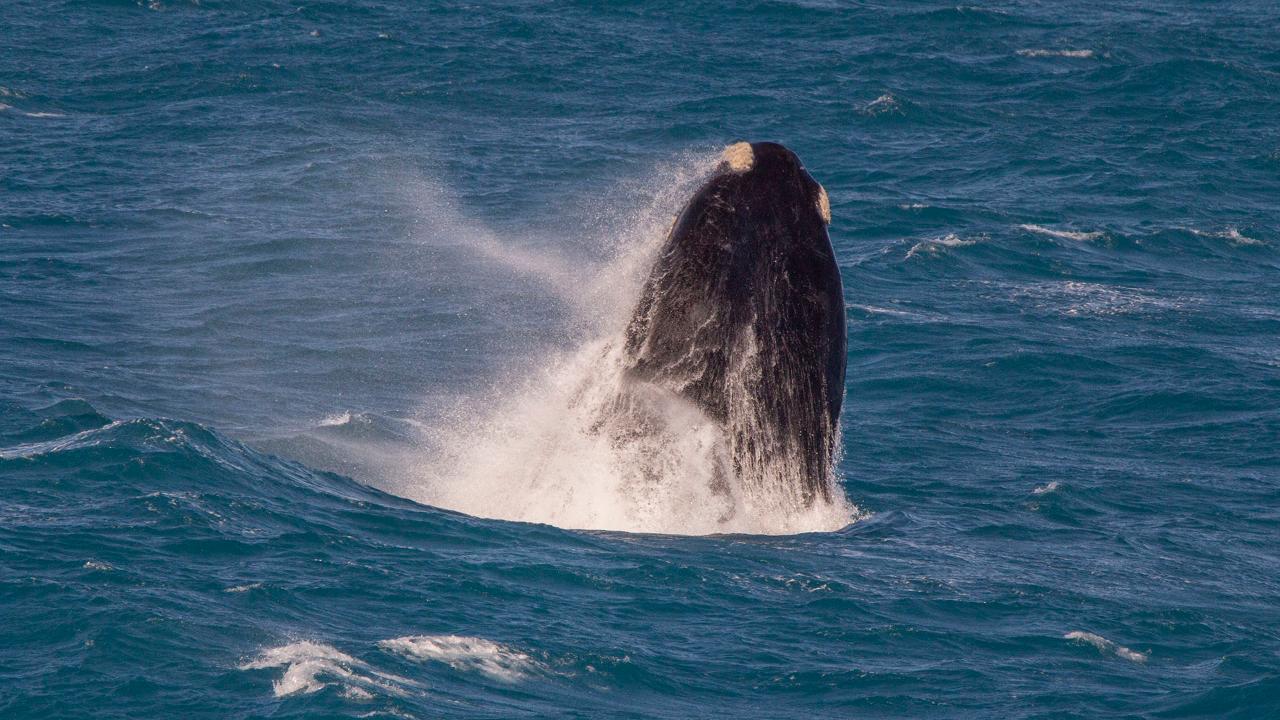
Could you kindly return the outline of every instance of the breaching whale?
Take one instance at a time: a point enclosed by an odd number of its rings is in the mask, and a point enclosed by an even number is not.
[[[727,147],[722,164],[681,210],[648,276],[626,330],[623,361],[628,382],[652,386],[692,403],[722,428],[726,451],[721,476],[731,472],[741,486],[757,490],[775,485],[803,506],[831,499],[846,367],[846,322],[841,278],[828,233],[830,210],[826,191],[810,176],[794,153],[778,143],[742,143]]]

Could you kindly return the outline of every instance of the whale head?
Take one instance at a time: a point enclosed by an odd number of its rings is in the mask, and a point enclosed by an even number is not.
[[[831,218],[829,197],[792,151],[774,142],[730,144],[714,174],[697,190],[679,214],[648,277],[626,331],[625,352],[629,378],[683,397],[724,428],[737,481],[758,486],[780,484],[805,504],[830,499],[846,364],[846,329],[841,278],[827,230]]]

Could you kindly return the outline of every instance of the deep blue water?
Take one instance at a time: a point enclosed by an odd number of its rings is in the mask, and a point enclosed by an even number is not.
[[[1280,9],[1273,2],[1125,2],[620,4],[11,0],[0,5],[0,717],[475,717],[1280,718]],[[849,362],[839,486],[859,512],[791,534],[703,534],[714,515],[658,487],[658,520],[591,514],[619,496],[600,457],[543,442],[564,421],[547,395],[633,298],[642,258],[716,152],[735,139],[783,141],[828,190],[848,309]],[[546,466],[586,477],[560,496],[527,479]],[[430,498],[458,499],[478,486],[499,489],[469,505]],[[565,521],[580,530],[472,515]]]

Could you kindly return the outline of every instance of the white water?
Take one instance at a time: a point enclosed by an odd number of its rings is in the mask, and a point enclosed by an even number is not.
[[[414,681],[375,669],[367,663],[340,651],[330,645],[309,641],[300,641],[277,647],[266,649],[256,658],[239,666],[240,670],[257,670],[284,668],[281,677],[272,683],[275,696],[284,697],[295,694],[316,692],[331,683],[341,683],[346,694],[353,697],[368,698],[373,691],[399,695],[418,685]]]
[[[385,489],[421,502],[484,517],[543,523],[569,528],[681,534],[744,533],[777,534],[836,530],[856,519],[858,512],[834,487],[835,502],[804,506],[792,481],[742,483],[724,476],[729,440],[723,428],[681,398],[659,390],[625,385],[620,339],[653,260],[678,211],[721,159],[715,153],[686,158],[625,189],[635,208],[603,208],[595,233],[607,259],[594,265],[521,249],[465,216],[435,183],[409,183],[426,242],[466,246],[477,261],[548,288],[571,309],[561,344],[524,360],[511,362],[489,392],[459,399],[443,420],[424,430],[425,456],[411,464]]]
[[[1113,654],[1118,657],[1132,662],[1141,663],[1148,661],[1148,655],[1130,649],[1094,633],[1083,631],[1072,631],[1064,634],[1064,639],[1090,644],[1104,654]]]
[[[384,640],[378,643],[380,648],[420,661],[437,661],[459,671],[472,670],[494,679],[506,682],[516,682],[541,667],[539,663],[524,653],[484,638],[452,635],[416,635]]]

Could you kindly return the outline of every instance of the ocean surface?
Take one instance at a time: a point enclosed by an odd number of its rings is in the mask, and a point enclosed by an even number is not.
[[[0,718],[1280,718],[1280,7],[1273,2],[1035,2],[414,3],[386,0],[7,0],[0,5]],[[600,382],[592,357],[619,331],[671,219],[731,141],[784,142],[828,190],[850,328],[838,504],[721,514],[690,440],[653,449],[669,471],[636,483],[626,459],[585,433],[574,390]]]

